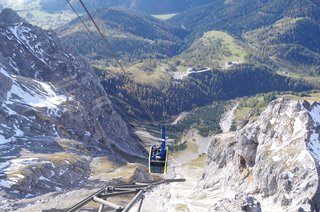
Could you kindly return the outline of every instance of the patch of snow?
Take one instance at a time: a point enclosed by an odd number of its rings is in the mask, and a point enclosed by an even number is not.
[[[28,166],[32,164],[47,163],[52,163],[49,161],[40,161],[38,158],[34,157],[35,158],[31,158],[13,159],[7,162],[10,164],[5,164],[5,168],[6,167],[3,172],[4,174],[9,175],[10,173],[10,177],[6,180],[9,184],[10,185],[16,184],[19,180],[25,178],[25,176],[21,174],[16,174],[14,173],[18,171],[23,167]]]
[[[296,159],[299,163],[300,162],[304,160],[307,152],[306,151],[302,151],[298,156]]]
[[[310,114],[312,118],[315,123],[315,125],[320,124],[320,105],[316,105],[316,106],[312,108],[312,110],[308,113]]]
[[[7,99],[2,106],[7,109],[8,113],[11,115],[16,115],[18,114],[7,106],[9,105],[13,105],[17,103],[30,105],[32,107],[47,107],[49,115],[55,115],[57,116],[60,109],[58,107],[61,103],[67,99],[67,97],[63,95],[57,95],[53,90],[52,85],[42,82],[34,80],[37,86],[27,87],[18,83],[14,76],[10,78],[14,80],[11,90],[7,93]]]
[[[2,170],[10,165],[10,163],[11,162],[7,161],[3,163],[0,163],[0,170]]]
[[[19,129],[19,128],[14,125],[15,127],[15,136],[19,136],[20,137],[24,135],[24,132]]]
[[[62,191],[62,188],[58,187],[55,187],[55,190],[58,191]]]
[[[8,38],[6,39],[12,40],[14,36],[13,37],[12,33],[9,32],[11,31],[0,29],[0,34],[1,34],[6,37]]]
[[[272,126],[275,122],[277,120],[273,117],[273,118],[269,120],[271,121],[269,121]]]
[[[11,128],[4,124],[0,124],[0,126],[8,129],[12,129]]]
[[[18,43],[19,43],[24,46],[35,56],[44,63],[46,63],[43,48],[42,50],[42,45],[43,44],[39,43],[35,45],[30,45],[29,41],[34,41],[36,38],[36,36],[30,32],[32,30],[27,27],[20,25],[16,25],[18,26],[9,27],[9,29],[11,32],[16,38]]]
[[[289,171],[288,174],[288,181],[293,182],[293,176],[294,176],[292,172]]]
[[[15,174],[15,176],[22,179],[26,177],[25,176],[20,174]]]
[[[38,178],[38,180],[51,181],[49,179],[44,177],[45,176],[42,176]]]
[[[9,183],[5,180],[1,179],[0,182],[0,186],[4,187],[9,188],[11,187]]]
[[[92,134],[88,131],[85,131],[85,136],[86,136],[90,137],[91,135]]]
[[[301,129],[304,129],[303,123],[304,124],[299,117],[297,119],[296,117],[293,128],[294,130],[293,134],[297,132],[301,131]]]
[[[38,158],[26,158],[22,159],[16,159],[10,160],[11,165],[6,170],[5,168],[5,173],[8,174],[9,174],[17,170],[23,166],[31,164],[38,163]]]
[[[246,136],[248,140],[249,138],[249,140],[253,137],[252,134],[249,129],[246,129]]]
[[[13,61],[11,57],[7,57],[9,58],[5,58],[9,61],[9,65],[18,73],[20,73],[20,71],[17,64],[15,64],[17,63]]]
[[[292,198],[289,194],[285,193],[285,195],[284,195],[286,199],[292,199]]]
[[[59,173],[60,176],[64,174],[67,170],[66,168],[66,170],[62,169],[61,169]]]
[[[28,194],[24,197],[27,198],[34,197],[36,195],[32,194]]]
[[[1,73],[7,77],[11,79],[11,76],[3,69],[5,68],[0,67],[0,73]]]
[[[274,156],[272,157],[273,161],[277,162],[281,160],[278,156]]]
[[[10,138],[6,139],[3,135],[0,134],[0,145],[3,144],[8,143],[15,140],[16,139]]]
[[[319,163],[320,161],[320,147],[319,134],[318,134],[314,132],[312,132],[312,134],[310,136],[309,142],[307,143],[307,147],[309,151],[318,161]]]

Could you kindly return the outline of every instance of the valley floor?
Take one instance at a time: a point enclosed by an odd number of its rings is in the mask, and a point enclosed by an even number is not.
[[[177,211],[207,211],[216,203],[212,201],[215,197],[212,195],[220,195],[205,192],[197,193],[196,191],[203,173],[206,158],[205,154],[208,142],[210,141],[211,137],[207,137],[207,138],[199,136],[195,130],[191,130],[183,139],[188,141],[188,147],[186,150],[173,154],[169,160],[168,174],[164,177],[168,179],[173,178],[186,178],[185,182],[166,184],[156,187],[150,192],[146,196],[141,210],[145,212],[154,212]],[[136,211],[133,208],[132,211]]]

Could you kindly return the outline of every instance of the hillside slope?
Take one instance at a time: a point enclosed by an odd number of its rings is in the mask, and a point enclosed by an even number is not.
[[[215,30],[222,30],[227,32],[248,44],[252,48],[245,59],[253,63],[261,63],[273,68],[276,72],[279,70],[284,73],[288,73],[296,77],[305,77],[309,79],[319,76],[319,72],[320,14],[320,5],[319,1],[297,0],[292,1],[284,0],[248,1],[250,0],[228,1],[219,0],[210,4],[195,8],[173,17],[169,21],[170,23],[182,26],[191,31],[190,35],[186,37],[189,45],[208,31]]]
[[[91,161],[98,156],[105,156],[116,165],[124,164],[130,160],[146,157],[146,151],[140,144],[138,139],[132,134],[132,130],[114,110],[101,84],[88,63],[73,49],[59,40],[54,32],[42,30],[27,23],[22,19],[11,9],[4,9],[0,14],[0,118],[0,190],[6,194],[0,198],[2,208],[7,206],[8,200],[13,201],[18,198],[29,197],[55,191],[64,191],[80,187],[88,183],[91,172]],[[123,148],[130,152],[124,152]]]
[[[84,1],[84,2],[89,10],[93,10],[100,7],[120,7],[145,12],[151,14],[161,14],[174,13],[181,12],[194,7],[210,3],[216,0],[174,0],[176,1],[168,0],[97,0],[93,1]],[[51,11],[51,12],[60,10],[67,9],[68,5],[65,1],[53,0],[41,0],[40,4],[42,8],[47,11]],[[74,0],[70,3],[74,4],[77,9],[81,9],[81,4],[77,1]]]
[[[129,60],[129,61],[141,59],[152,55],[152,57],[162,57],[171,56],[178,53],[183,44],[182,39],[189,33],[185,30],[171,25],[146,14],[125,9],[117,8],[100,8],[92,11],[92,16],[98,24],[103,33],[110,43],[111,47],[115,50],[118,55],[122,57],[124,61]],[[75,19],[65,26],[57,29],[58,34],[65,42],[73,44],[78,50],[82,54],[91,59],[101,59],[111,55],[110,53],[106,54],[92,39],[88,34],[78,19]],[[86,17],[85,19],[86,24],[89,24],[90,28],[93,32],[97,31]]]
[[[311,76],[318,76],[320,73],[320,41],[319,37],[320,33],[320,24],[317,22],[308,18],[284,18],[269,26],[246,32],[243,36],[250,44],[270,55],[279,65],[284,70],[291,72],[295,72],[299,74],[305,74]]]
[[[197,35],[210,30],[226,30],[234,34],[239,35],[244,31],[251,30],[272,24],[285,17],[297,18],[298,17],[308,17],[313,20],[320,22],[320,3],[315,0],[295,0],[291,1],[285,0],[267,0],[263,1],[255,0],[244,0],[232,1],[218,0],[210,4],[198,7],[182,13],[169,19],[169,22],[176,25],[185,27]]]

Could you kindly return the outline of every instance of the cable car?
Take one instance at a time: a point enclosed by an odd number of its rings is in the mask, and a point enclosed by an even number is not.
[[[150,148],[149,157],[149,173],[164,174],[166,174],[167,170],[167,164],[168,152],[168,148],[166,145],[166,132],[164,127],[162,127],[162,143],[160,147],[158,147],[155,145],[154,145]]]

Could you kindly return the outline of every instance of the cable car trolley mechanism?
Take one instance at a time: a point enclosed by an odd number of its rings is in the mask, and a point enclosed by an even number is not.
[[[155,145],[154,145],[150,148],[149,159],[149,173],[164,174],[166,174],[167,170],[168,149],[168,148],[166,145],[166,132],[165,127],[161,126],[162,132],[162,142],[160,147],[158,147]]]

